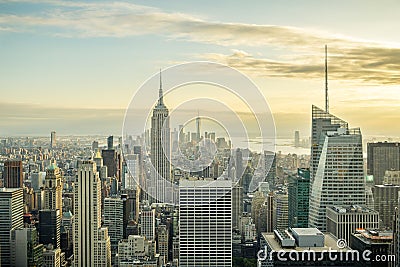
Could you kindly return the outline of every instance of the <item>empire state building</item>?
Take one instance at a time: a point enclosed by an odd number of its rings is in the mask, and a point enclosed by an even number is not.
[[[163,101],[163,94],[161,76],[160,72],[160,79],[159,98],[157,103],[153,110],[151,121],[151,154],[150,156],[152,164],[154,168],[154,172],[152,176],[150,192],[153,197],[160,202],[167,202],[170,198],[166,195],[169,195],[167,188],[168,181],[171,181],[171,167],[169,159],[171,155],[170,146],[170,129],[169,112]]]

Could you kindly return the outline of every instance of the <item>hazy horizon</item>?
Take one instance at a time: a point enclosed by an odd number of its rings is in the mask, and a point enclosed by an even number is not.
[[[202,61],[213,61],[238,69],[254,81],[266,99],[274,116],[277,136],[291,138],[298,129],[302,137],[310,136],[311,105],[324,106],[324,44],[328,45],[329,90],[330,112],[348,122],[351,127],[360,127],[364,136],[396,137],[400,131],[400,85],[400,36],[394,34],[400,21],[396,11],[400,6],[397,1],[356,1],[335,3],[311,1],[299,4],[283,1],[256,1],[251,4],[238,2],[233,5],[228,1],[193,3],[146,1],[125,2],[16,0],[12,1],[0,1],[0,49],[2,78],[0,82],[2,97],[0,104],[0,136],[44,135],[54,129],[59,135],[100,134],[121,134],[124,113],[137,89],[158,71],[183,62]],[[147,92],[150,99],[157,96],[158,84]],[[168,101],[167,106],[172,110],[178,105],[177,101]],[[191,93],[181,94],[180,100],[191,99]],[[162,78],[168,83],[171,76]]]

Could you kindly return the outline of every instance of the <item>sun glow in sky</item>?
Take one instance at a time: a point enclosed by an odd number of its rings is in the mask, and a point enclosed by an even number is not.
[[[302,136],[309,136],[311,103],[323,107],[324,91],[324,44],[329,47],[329,83],[331,112],[349,122],[351,127],[360,127],[365,136],[397,136],[400,131],[400,38],[398,33],[400,5],[397,1],[295,1],[244,1],[67,1],[0,1],[0,93],[0,136],[15,135],[43,135],[55,129],[59,134],[120,134],[124,112],[136,90],[159,69],[181,63],[202,60],[218,62],[237,69],[250,77],[264,94],[274,115],[278,136],[292,137],[294,130],[300,130]],[[169,108],[174,108],[185,95],[178,95],[168,101]],[[149,97],[156,95],[158,88],[154,88]],[[239,108],[233,98],[230,103]]]

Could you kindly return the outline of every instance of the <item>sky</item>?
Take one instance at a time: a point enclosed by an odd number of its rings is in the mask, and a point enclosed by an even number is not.
[[[324,107],[324,44],[328,45],[330,112],[349,122],[351,127],[360,127],[364,136],[399,137],[400,127],[400,37],[398,33],[400,5],[399,1],[250,1],[102,1],[38,1],[0,0],[0,136],[19,135],[47,135],[54,129],[59,135],[78,134],[121,134],[125,111],[142,84],[161,70],[177,64],[196,61],[211,61],[227,65],[247,75],[258,87],[264,96],[274,117],[277,136],[291,138],[298,129],[302,137],[310,136],[311,104]],[[148,91],[148,97],[156,99],[158,86]],[[167,106],[172,110],[180,103],[166,99]],[[207,107],[192,107],[200,112]],[[190,93],[181,95],[190,98]],[[192,90],[203,90],[200,86]]]

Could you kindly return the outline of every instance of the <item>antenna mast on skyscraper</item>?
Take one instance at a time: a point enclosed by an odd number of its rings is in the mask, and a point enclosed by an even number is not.
[[[158,83],[160,83],[159,86],[160,84],[159,91],[159,100],[158,102],[160,106],[164,105],[163,100],[163,93],[162,86],[162,82],[161,67],[159,73],[160,82]]]
[[[327,53],[327,45],[325,45],[325,110],[328,114],[329,112],[329,106],[328,89],[328,70]]]

